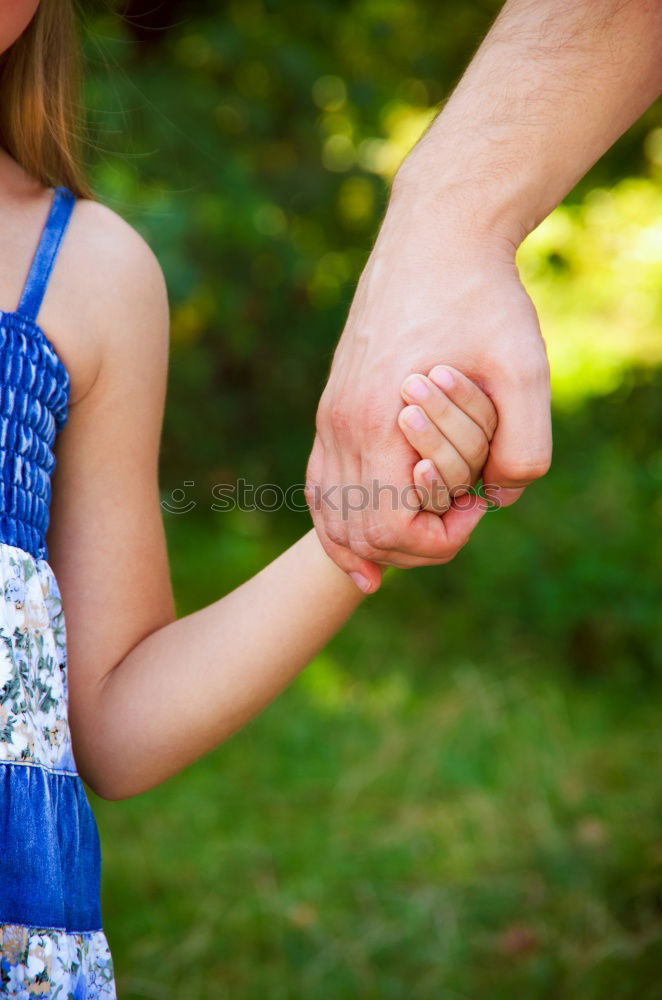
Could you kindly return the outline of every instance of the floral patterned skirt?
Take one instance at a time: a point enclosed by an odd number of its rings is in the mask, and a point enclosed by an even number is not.
[[[0,542],[0,997],[28,1000],[35,997],[63,1000],[116,1000],[112,959],[101,924],[99,893],[101,864],[97,827],[73,757],[67,714],[66,634],[58,585],[49,564],[15,547]]]

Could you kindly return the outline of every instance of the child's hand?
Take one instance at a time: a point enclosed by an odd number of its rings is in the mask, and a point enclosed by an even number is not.
[[[422,458],[414,467],[413,477],[420,496],[422,509],[441,514],[449,508],[454,497],[467,492],[478,480],[488,455],[489,445],[497,424],[496,410],[490,398],[464,375],[449,366],[435,366],[427,377],[419,374],[410,375],[403,383],[400,393],[408,404],[399,414],[399,425],[408,441]]]

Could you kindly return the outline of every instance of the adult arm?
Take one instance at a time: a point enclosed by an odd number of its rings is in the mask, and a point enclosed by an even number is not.
[[[359,283],[318,410],[317,434],[308,469],[312,514],[322,543],[341,568],[362,574],[367,592],[380,586],[375,561],[408,566],[452,557],[442,518],[393,506],[384,490],[379,504],[369,504],[345,517],[321,498],[337,485],[362,484],[373,496],[375,482],[406,490],[416,458],[397,428],[400,382],[411,371],[425,372],[438,363],[453,365],[478,383],[494,399],[499,422],[483,477],[501,503],[513,502],[525,486],[547,472],[551,458],[548,362],[535,311],[518,277],[514,256],[520,243],[560,201],[590,167],[659,94],[662,83],[662,4],[653,0],[508,0],[447,104],[399,170],[379,236]]]

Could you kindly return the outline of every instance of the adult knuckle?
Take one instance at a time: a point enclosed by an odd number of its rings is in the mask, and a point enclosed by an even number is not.
[[[535,350],[530,347],[522,348],[521,342],[514,342],[509,345],[504,345],[498,356],[494,358],[492,365],[495,383],[500,382],[515,386],[521,385],[539,387],[549,382],[550,370],[548,359],[543,346],[535,344]]]
[[[366,524],[364,530],[364,537],[373,549],[381,551],[389,550],[395,547],[398,539],[398,533],[396,528],[390,523],[379,520],[373,520]]]
[[[506,479],[511,483],[521,484],[525,484],[545,476],[549,470],[551,463],[551,456],[540,455],[518,460],[512,460],[504,464],[502,471],[502,477]]]
[[[347,533],[346,528],[340,521],[332,520],[324,525],[326,534],[330,541],[337,545],[345,546],[347,542]]]
[[[336,435],[343,436],[348,435],[352,428],[354,421],[354,416],[346,402],[342,400],[338,400],[332,404],[329,411],[327,421]]]
[[[551,456],[547,457],[541,457],[534,460],[530,466],[530,477],[533,479],[538,479],[544,477],[549,471],[551,464]]]
[[[383,554],[382,550],[378,549],[371,545],[369,541],[363,537],[354,537],[351,541],[349,546],[352,552],[359,557],[368,561],[376,561],[382,558]]]

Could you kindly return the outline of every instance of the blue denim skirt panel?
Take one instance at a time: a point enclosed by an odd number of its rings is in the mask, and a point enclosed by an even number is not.
[[[83,932],[101,930],[100,891],[100,849],[96,824],[80,778],[74,774],[50,772],[38,766],[0,762],[0,845],[0,922]]]

